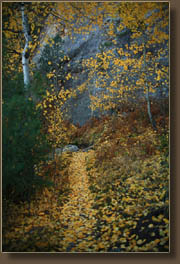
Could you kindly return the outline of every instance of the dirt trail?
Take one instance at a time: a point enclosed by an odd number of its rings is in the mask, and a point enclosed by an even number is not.
[[[69,197],[69,201],[63,206],[60,217],[60,222],[64,225],[63,238],[61,244],[63,251],[74,251],[78,252],[81,251],[93,251],[95,244],[96,218],[95,216],[97,212],[95,209],[92,209],[92,205],[94,202],[93,196],[89,189],[88,174],[87,176],[86,165],[85,160],[88,153],[82,152],[73,153],[72,160],[69,169],[69,177],[70,187],[72,191]]]

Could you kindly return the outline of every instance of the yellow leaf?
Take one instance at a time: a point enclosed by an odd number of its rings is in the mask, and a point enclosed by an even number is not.
[[[40,212],[39,215],[40,216],[42,216],[46,214],[44,212]]]
[[[35,245],[40,248],[47,247],[48,246],[48,242],[43,242],[39,241],[38,243],[37,241]]]
[[[105,247],[103,243],[101,242],[98,243],[98,248],[104,248]]]
[[[124,243],[127,241],[126,238],[122,237],[121,239],[120,237],[120,241]]]
[[[164,216],[161,214],[158,216],[158,219],[162,220]]]
[[[167,224],[169,224],[169,220],[165,218],[162,220]]]
[[[157,239],[154,241],[157,245],[160,241],[160,239]]]
[[[155,222],[160,222],[160,219],[159,219],[154,216],[152,216],[152,220]]]
[[[138,245],[140,245],[145,242],[146,239],[142,240],[140,238],[137,242]]]

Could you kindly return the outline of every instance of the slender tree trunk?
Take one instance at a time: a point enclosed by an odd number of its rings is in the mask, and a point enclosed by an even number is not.
[[[155,130],[157,129],[155,120],[154,119],[151,112],[151,104],[149,94],[149,87],[145,76],[145,83],[146,93],[147,109],[148,114],[150,122],[151,122],[152,126]],[[144,46],[143,50],[144,60],[144,72],[146,75],[146,66],[147,68],[146,61],[146,51],[145,40],[145,36],[144,38]]]
[[[29,54],[30,52],[29,43],[31,40],[30,32],[30,28],[28,22],[28,18],[26,14],[25,15],[25,10],[24,3],[22,3],[21,6],[22,20],[22,24],[25,40],[25,45],[22,54],[22,64],[23,68],[24,84],[25,89],[27,92],[28,86],[30,83],[29,65]]]
[[[147,93],[146,93],[147,107],[148,114],[150,121],[152,125],[155,130],[157,129],[156,126],[155,120],[153,118],[151,111],[151,104],[149,96],[149,89],[148,85],[146,85]]]

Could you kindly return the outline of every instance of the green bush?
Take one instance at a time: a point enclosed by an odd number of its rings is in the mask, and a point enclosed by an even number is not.
[[[35,172],[34,165],[45,158],[49,149],[49,147],[45,135],[43,135],[42,130],[41,113],[36,110],[34,103],[25,96],[23,89],[23,82],[22,78],[18,76],[15,80],[8,80],[3,79],[3,103],[2,107],[3,111],[2,120],[3,129],[2,146],[2,169],[3,175],[2,179],[3,195],[6,199],[12,198],[16,200],[24,200],[29,199],[31,195],[39,185],[45,184],[45,182],[36,176]]]

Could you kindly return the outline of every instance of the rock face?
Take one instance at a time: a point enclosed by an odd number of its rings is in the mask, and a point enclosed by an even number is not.
[[[62,49],[68,56],[71,60],[63,64],[64,72],[70,73],[72,77],[68,80],[65,80],[64,86],[66,90],[70,88],[76,91],[79,86],[84,85],[83,91],[77,92],[77,96],[73,98],[68,100],[64,107],[65,107],[67,115],[66,114],[66,119],[75,124],[79,123],[81,126],[93,116],[98,116],[100,112],[96,111],[92,112],[90,108],[90,95],[94,95],[98,92],[100,88],[96,86],[96,78],[95,74],[89,83],[88,78],[89,70],[85,65],[84,67],[83,61],[92,57],[94,58],[97,53],[109,50],[115,48],[121,48],[125,49],[125,45],[131,41],[131,32],[128,30],[124,30],[121,32],[117,32],[116,39],[118,45],[114,44],[110,38],[104,33],[104,29],[100,29],[96,26],[96,30],[86,35],[78,34],[72,35],[72,40],[67,34],[63,39]],[[159,58],[160,63],[166,66],[170,65],[169,64],[169,60],[167,54]],[[168,86],[158,89],[158,92],[154,95],[157,97],[161,97],[162,89],[164,94],[168,95]],[[52,27],[52,33],[50,28],[48,28],[47,32],[51,37],[55,36],[54,25]],[[35,56],[34,61],[38,64],[38,58],[40,57]],[[167,47],[163,45],[162,49],[168,51]],[[113,79],[109,79],[109,84]]]
[[[85,84],[85,88],[82,93],[78,92],[76,98],[69,99],[67,109],[69,122],[70,121],[75,124],[77,123],[83,125],[87,121],[93,116],[97,117],[101,113],[97,110],[92,112],[90,106],[90,96],[98,93],[100,89],[96,84],[96,75],[94,75],[90,82],[87,82],[88,78],[89,70],[83,63],[83,60],[89,59],[96,56],[97,53],[102,53],[104,50],[105,52],[109,49],[113,49],[115,46],[106,34],[104,34],[104,29],[97,28],[96,26],[96,30],[92,32],[85,36],[81,34],[72,35],[76,41],[72,41],[68,36],[64,39],[64,43],[63,47],[66,54],[67,53],[70,59],[69,63],[70,65],[70,70],[72,78],[65,83],[65,89],[73,88],[75,91],[80,86]],[[130,39],[130,33],[128,30],[123,32],[120,36],[117,36],[118,40],[118,47],[124,47]],[[109,82],[113,81],[110,78]]]
[[[45,25],[43,32],[43,34],[41,34],[40,39],[40,44],[35,53],[32,59],[32,62],[37,65],[38,65],[40,59],[42,55],[42,53],[44,49],[47,44],[47,40],[52,38],[52,39],[56,37],[57,33],[57,30],[56,25],[54,22],[51,26],[47,25]]]
[[[76,98],[69,99],[68,106],[68,112],[69,120],[74,123],[79,123],[81,126],[93,116],[100,114],[98,113],[92,113],[90,107],[90,95],[95,94],[98,88],[95,84],[96,79],[94,75],[93,82],[87,83],[86,82],[88,78],[89,69],[82,65],[84,59],[88,59],[95,56],[100,50],[100,45],[103,41],[104,37],[101,30],[97,27],[95,32],[91,32],[86,36],[79,34],[72,36],[76,39],[74,42],[68,37],[64,39],[64,50],[68,55],[70,59],[70,69],[72,77],[70,80],[65,83],[65,88],[70,89],[68,88],[72,88],[75,90],[82,85],[85,84],[83,92],[78,92]]]

